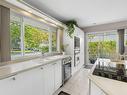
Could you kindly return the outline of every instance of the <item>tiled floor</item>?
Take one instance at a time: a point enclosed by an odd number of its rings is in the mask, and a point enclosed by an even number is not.
[[[56,92],[54,95],[59,95],[57,94],[61,91],[64,91],[72,95],[88,95],[88,78],[87,78],[89,70],[84,68],[83,68],[79,70],[75,75],[70,78],[70,80],[68,80],[68,82],[62,87],[57,91]]]

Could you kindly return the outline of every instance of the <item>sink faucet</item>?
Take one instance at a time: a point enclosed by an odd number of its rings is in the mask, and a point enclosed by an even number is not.
[[[45,54],[44,52],[41,52],[42,56],[43,58]]]

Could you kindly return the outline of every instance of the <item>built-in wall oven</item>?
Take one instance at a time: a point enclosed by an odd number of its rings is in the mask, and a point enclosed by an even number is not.
[[[74,66],[78,66],[76,65],[80,64],[80,38],[75,36],[74,37]]]
[[[63,66],[62,67],[63,71],[62,69],[63,73],[62,75],[64,76],[62,76],[63,78],[62,77],[63,83],[64,84],[71,76],[71,70],[72,64],[71,66],[72,60],[72,58],[70,57],[65,58],[63,60]]]
[[[80,47],[80,38],[75,36],[74,37],[74,49],[79,49]]]

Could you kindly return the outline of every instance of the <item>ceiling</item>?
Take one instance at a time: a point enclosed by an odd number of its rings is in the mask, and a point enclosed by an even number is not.
[[[23,0],[26,2],[37,8],[51,16],[61,21],[74,20],[76,20],[77,21],[79,26],[83,28],[89,26],[99,25],[102,24],[116,22],[120,21],[127,20],[127,0]]]

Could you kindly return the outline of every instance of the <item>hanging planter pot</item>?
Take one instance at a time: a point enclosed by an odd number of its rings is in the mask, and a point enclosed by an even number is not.
[[[71,37],[69,38],[73,38],[73,34],[75,30],[75,26],[78,26],[76,21],[72,20],[66,22],[65,23],[67,27],[66,32],[67,30],[67,34]]]

